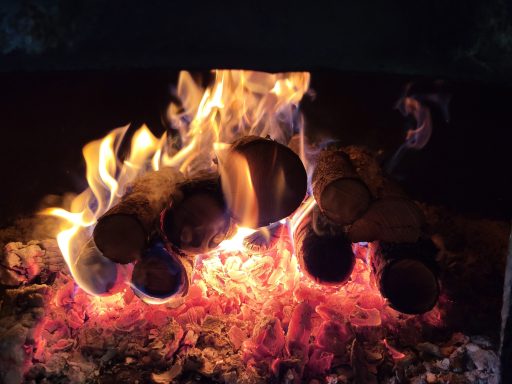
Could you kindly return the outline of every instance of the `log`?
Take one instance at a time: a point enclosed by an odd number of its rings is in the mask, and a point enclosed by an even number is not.
[[[132,288],[136,295],[142,298],[166,299],[178,295],[182,296],[186,294],[190,285],[190,281],[193,263],[192,257],[179,252],[171,246],[167,245],[162,240],[157,240],[148,248],[143,253],[142,257],[135,264],[132,275]]]
[[[218,175],[206,174],[178,184],[172,194],[169,205],[161,214],[160,228],[166,240],[183,251],[196,254],[207,252],[217,247],[227,236],[231,226],[231,221],[222,192]]]
[[[177,182],[182,180],[180,173],[170,168],[164,168],[158,171],[149,172],[135,180],[120,202],[100,217],[93,233],[94,242],[103,255],[113,261],[124,264],[131,262],[139,258],[142,251],[147,244],[150,236],[154,229],[162,210],[168,205],[169,197]]]
[[[440,291],[438,280],[438,267],[435,259],[438,252],[437,248],[430,239],[421,239],[414,243],[399,243],[379,242],[371,245],[373,249],[371,263],[375,278],[381,293],[388,301],[391,307],[403,313],[410,314],[422,314],[432,309],[437,302]]]
[[[378,240],[390,242],[415,242],[419,237],[425,220],[422,212],[415,202],[406,198],[398,197],[388,197],[373,201],[367,212],[349,227],[347,233],[349,239],[353,242],[368,242]]]
[[[348,280],[354,267],[355,261],[355,257],[352,248],[351,243],[343,233],[331,234],[320,236],[314,231],[312,224],[312,214],[308,214],[298,226],[294,234],[295,249],[301,270],[312,279],[318,283],[323,284],[342,284]]]
[[[326,149],[319,154],[317,164],[312,176],[312,182],[313,194],[322,212],[331,220],[340,225],[347,225],[352,223],[364,214],[368,207],[372,198],[369,189],[360,178],[349,158],[347,154],[340,150],[332,149]]]
[[[406,195],[399,184],[389,178],[387,174],[383,170],[380,164],[377,160],[378,154],[365,147],[359,146],[348,146],[343,148],[343,152],[347,154],[357,173],[360,178],[366,185],[370,191],[373,197],[378,199],[385,197],[406,197]]]
[[[289,216],[299,207],[305,197],[307,190],[307,175],[300,158],[289,148],[272,140],[255,136],[247,136],[235,142],[220,163],[220,167],[222,184],[228,207],[233,218],[242,226],[256,228],[268,225]]]

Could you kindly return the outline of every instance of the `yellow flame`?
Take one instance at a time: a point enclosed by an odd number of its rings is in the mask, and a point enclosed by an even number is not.
[[[259,217],[258,212],[258,201],[255,193],[250,170],[247,160],[244,156],[235,152],[230,155],[230,164],[226,164],[219,167],[223,191],[226,196],[226,200],[230,202],[229,210],[241,215],[235,219],[244,226],[253,228],[257,227]],[[230,177],[225,177],[225,172],[230,172]],[[221,157],[219,157],[219,162],[222,162]]]
[[[129,126],[114,129],[103,138],[89,143],[83,147],[88,188],[74,199],[69,210],[61,208],[50,208],[41,213],[63,218],[62,230],[57,237],[59,246],[75,280],[86,292],[93,292],[92,288],[87,286],[80,277],[80,271],[75,267],[81,246],[88,238],[98,218],[116,203],[134,179],[149,170],[157,170],[163,167],[175,167],[191,178],[198,172],[216,169],[216,150],[226,148],[228,144],[245,135],[270,136],[275,140],[286,144],[297,129],[293,124],[297,106],[309,86],[310,73],[286,73],[274,74],[237,70],[214,70],[212,84],[204,90],[188,72],[180,72],[176,93],[180,103],[171,103],[168,109],[168,121],[178,132],[179,138],[163,135],[157,139],[144,124],[132,136],[129,155],[121,161],[119,149]],[[247,164],[241,162],[236,165],[240,183],[231,187],[232,192],[240,196],[240,203],[247,207],[246,214],[249,218],[255,212],[254,205],[255,199]],[[230,249],[240,248],[246,229],[240,229],[234,239],[222,243],[221,248]]]

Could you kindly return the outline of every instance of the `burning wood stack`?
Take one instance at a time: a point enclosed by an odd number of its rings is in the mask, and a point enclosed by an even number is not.
[[[236,141],[222,157],[219,166],[220,174],[205,173],[188,180],[173,168],[165,168],[148,173],[136,180],[119,202],[100,217],[93,233],[94,242],[101,253],[112,262],[121,264],[134,263],[131,286],[141,298],[163,300],[174,296],[187,294],[196,256],[213,250],[234,231],[235,226],[258,228],[272,225],[290,216],[305,200],[307,185],[306,171],[299,157],[287,147],[269,139],[247,136]],[[318,206],[298,221],[294,237],[298,260],[303,273],[321,284],[344,284],[350,277],[356,260],[351,245],[356,242],[374,242],[378,249],[372,261],[378,286],[394,308],[404,313],[419,314],[432,309],[439,295],[435,258],[437,251],[433,244],[421,236],[424,219],[420,209],[386,178],[375,160],[366,152],[357,148],[323,150],[319,154],[312,178],[312,191]],[[117,274],[111,263],[105,262],[100,270],[103,276],[100,293],[105,293],[115,285]],[[97,252],[90,246],[83,249],[85,253]]]
[[[32,366],[25,376],[34,383],[47,378],[46,371],[70,370],[63,352],[70,360],[86,356],[78,372],[68,372],[77,383],[96,370],[102,374],[100,382],[146,382],[169,383],[176,379],[193,381],[195,372],[218,382],[260,383],[272,377],[280,382],[297,383],[305,377],[312,383],[331,373],[334,366],[341,381],[344,366],[353,366],[347,381],[370,382],[393,375],[390,368],[407,355],[388,345],[386,336],[399,340],[396,329],[406,330],[419,340],[422,327],[438,327],[441,313],[438,307],[440,242],[433,242],[422,209],[385,175],[372,153],[360,147],[326,147],[306,162],[305,145],[286,144],[301,125],[298,103],[308,87],[309,74],[266,74],[237,71],[219,71],[214,85],[205,91],[190,87],[191,78],[185,73],[178,85],[184,104],[170,108],[174,128],[180,133],[181,149],[175,149],[165,134],[159,141],[143,128],[135,133],[129,157],[118,167],[117,153],[127,128],[119,128],[100,140],[84,147],[90,188],[73,200],[71,211],[52,209],[49,213],[66,219],[68,225],[57,236],[62,259],[52,243],[10,244],[0,269],[0,283],[14,287],[42,283],[19,294],[20,300],[34,300],[26,316],[6,311],[5,333],[13,346],[25,345],[29,362],[19,355],[5,357],[17,367],[3,376],[17,379],[25,366]],[[21,331],[14,325],[19,317],[24,320]],[[102,367],[92,366],[96,358]],[[485,373],[494,374],[492,365]]]

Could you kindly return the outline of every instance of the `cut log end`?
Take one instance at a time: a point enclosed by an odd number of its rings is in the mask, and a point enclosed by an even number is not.
[[[318,203],[324,214],[331,220],[337,224],[342,225],[347,225],[353,222],[363,215],[368,208],[371,200],[371,196],[369,191],[365,184],[358,179],[350,178],[346,178],[336,180],[327,185],[319,197]]]
[[[124,214],[115,214],[101,218],[98,222],[94,230],[93,235],[95,244],[105,257],[115,262],[123,264],[129,263],[139,258],[142,251],[146,243],[146,232],[135,216]]]
[[[181,250],[192,253],[202,253],[210,251],[219,245],[225,238],[230,228],[231,221],[222,194],[218,178],[216,176],[191,181],[178,185],[177,191],[172,195],[170,207],[163,211],[161,217],[161,229],[168,241]]]
[[[342,225],[347,225],[352,223],[357,219],[362,216],[369,206],[372,197],[370,191],[366,185],[359,177],[348,155],[342,151],[338,150],[325,150],[320,153],[316,167],[312,177],[313,194],[322,212],[331,220],[337,224]]]
[[[263,227],[287,217],[295,211],[303,201],[307,191],[307,175],[301,160],[291,149],[275,141],[255,136],[249,136],[235,142],[226,157],[221,163],[222,186],[225,192],[227,203],[233,217],[240,225],[255,228]],[[246,173],[247,169],[240,169],[240,156],[247,165],[254,195],[256,202],[247,202],[254,206],[256,212],[249,217],[245,213],[247,206],[239,203],[241,191],[236,190],[241,171]]]
[[[348,280],[354,267],[355,261],[355,257],[352,248],[351,243],[343,234],[320,236],[316,234],[311,225],[310,218],[306,218],[299,226],[295,233],[295,246],[298,260],[302,270],[311,278],[318,283],[323,284],[342,284]]]
[[[159,243],[154,245],[144,252],[143,256],[135,265],[132,276],[132,283],[135,288],[135,293],[139,295],[141,294],[160,299],[165,299],[177,294],[181,291],[185,283],[184,270],[180,263],[162,244]]]
[[[430,239],[421,239],[414,243],[404,243],[400,244],[383,242],[375,243],[376,248],[372,258],[372,264],[380,291],[387,299],[391,307],[403,313],[410,314],[422,314],[432,309],[437,302],[440,291],[437,275],[438,269],[435,259],[438,250]]]
[[[439,288],[437,279],[433,271],[422,263],[416,260],[404,259],[396,262],[389,266],[386,272],[383,274],[381,282],[383,296],[388,298],[390,305],[395,309],[403,313],[410,314],[419,314],[424,313],[432,309],[436,303],[439,295]]]
[[[124,264],[136,260],[146,245],[154,230],[161,211],[167,206],[169,197],[174,189],[176,183],[182,180],[182,175],[174,169],[164,167],[157,171],[148,172],[133,181],[119,202],[108,210],[98,221],[93,233],[94,241],[104,256],[116,262]]]

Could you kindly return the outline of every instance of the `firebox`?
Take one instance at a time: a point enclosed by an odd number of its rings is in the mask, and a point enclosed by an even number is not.
[[[346,62],[318,67],[308,54],[298,66],[276,54],[276,65],[222,55],[229,65],[210,65],[219,69],[183,70],[197,66],[186,60],[172,71],[166,60],[155,60],[149,69],[107,69],[88,64],[88,40],[72,28],[53,28],[67,15],[82,27],[85,20],[64,8],[45,9],[13,6],[5,16],[11,43],[3,50],[7,67],[33,54],[32,71],[0,74],[6,85],[3,115],[8,128],[4,157],[5,173],[0,263],[0,381],[7,383],[417,383],[509,383],[512,334],[510,304],[512,262],[509,247],[512,183],[508,166],[509,143],[503,134],[512,90],[497,73],[482,75],[473,66],[454,76],[452,66],[389,71],[390,60],[374,74],[375,67],[346,67]],[[69,50],[77,43],[82,60],[68,58],[52,72],[51,56],[62,54],[61,36],[69,33]],[[11,27],[26,16],[46,33]],[[123,55],[107,57],[113,64]],[[14,39],[25,34],[33,39]]]

